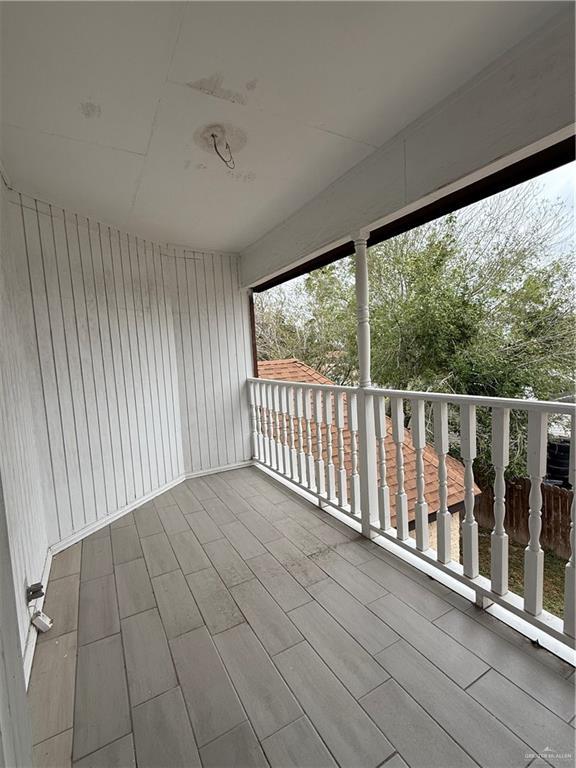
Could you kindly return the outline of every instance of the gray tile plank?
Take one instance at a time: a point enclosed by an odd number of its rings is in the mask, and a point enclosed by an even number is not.
[[[237,519],[236,517],[221,499],[214,497],[202,501],[202,505],[204,509],[214,522],[218,526],[233,522]]]
[[[464,688],[485,672],[489,667],[483,661],[419,614],[391,593],[369,605],[370,609],[383,619],[383,621],[458,684]]]
[[[125,736],[107,745],[74,763],[74,768],[135,768],[136,764],[132,733]]]
[[[574,667],[539,645],[535,645],[532,640],[478,606],[472,603],[466,608],[466,614],[480,624],[509,642],[526,655],[561,676],[567,679],[574,674]]]
[[[232,545],[243,559],[248,559],[259,555],[265,553],[265,549],[257,538],[244,526],[239,519],[234,522],[221,526],[221,530]]]
[[[121,623],[130,698],[133,707],[176,686],[177,680],[165,633],[157,609],[154,609],[123,619]]]
[[[201,612],[209,631],[213,634],[224,631],[245,621],[244,617],[225,585],[214,568],[209,568],[187,576],[188,583]]]
[[[281,729],[263,741],[262,746],[272,768],[336,768],[337,764],[311,724],[308,718],[304,716]]]
[[[118,565],[115,570],[116,583],[120,618],[123,618],[153,608],[156,604],[147,568],[143,558]]]
[[[264,544],[277,539],[282,536],[281,532],[276,528],[265,518],[255,510],[241,514],[238,518],[257,539]]]
[[[316,536],[293,519],[287,519],[275,523],[275,527],[299,549],[306,555],[311,555],[326,549],[326,545]]]
[[[276,482],[260,473],[262,477],[250,482],[259,494],[263,496],[273,504],[278,504],[290,498],[290,491],[288,488],[280,487]]]
[[[120,623],[114,574],[110,574],[81,584],[80,591],[80,602],[78,628],[78,642],[80,646],[120,632]]]
[[[72,756],[72,742],[73,732],[71,728],[34,746],[32,757],[34,768],[70,768]]]
[[[501,768],[515,768],[525,764],[526,745],[488,711],[478,704],[472,697],[403,640],[378,653],[377,658],[391,675],[468,754],[482,766],[497,766]]]
[[[214,492],[201,477],[188,478],[185,483],[188,488],[198,500],[202,502],[215,497],[216,495]]]
[[[205,510],[202,510],[186,516],[187,521],[201,544],[223,538],[222,532]]]
[[[203,768],[268,768],[268,763],[249,723],[245,722],[230,731],[204,747],[200,751]]]
[[[554,753],[570,754],[574,757],[575,739],[575,729],[493,669],[468,688],[469,694],[515,733],[537,753],[541,754],[548,748],[554,751],[545,756],[546,761],[555,766],[566,766],[566,758],[554,757]]]
[[[111,530],[109,525],[103,525],[92,533],[85,537],[84,537],[83,541],[93,541],[98,539],[109,538],[110,536],[110,530]]]
[[[111,535],[113,558],[114,564],[117,564],[141,558],[143,555],[137,530],[134,524],[111,529]]]
[[[154,497],[153,502],[154,506],[157,510],[161,509],[165,507],[174,506],[176,502],[170,490],[168,490]]]
[[[394,748],[377,728],[352,696],[308,644],[303,642],[277,655],[274,661],[316,729],[340,765],[358,768],[375,768],[394,752]]]
[[[171,535],[169,539],[181,569],[185,575],[210,567],[211,563],[204,550],[192,530],[188,530]]]
[[[202,506],[200,502],[185,482],[183,482],[171,489],[172,495],[176,503],[184,515],[196,512],[202,510]]]
[[[110,524],[111,530],[122,527],[130,525],[135,525],[135,521],[134,517],[133,512],[128,512],[123,515]]]
[[[270,553],[266,553],[249,560],[247,564],[285,612],[311,601],[310,595],[293,577]]]
[[[117,634],[110,637],[79,647],[74,718],[73,756],[76,760],[131,732],[131,722],[122,649],[121,635]]]
[[[374,721],[412,768],[473,768],[477,765],[462,749],[394,680],[390,679],[362,698],[360,702]]]
[[[72,632],[37,645],[35,653],[28,692],[32,730],[32,743],[36,744],[72,727],[73,723],[76,664],[77,632]]]
[[[267,548],[276,558],[302,586],[307,587],[326,578],[326,574],[313,561],[308,558],[290,541],[284,537],[266,544]]]
[[[406,576],[381,559],[373,558],[371,560],[359,566],[360,570],[385,588],[426,618],[432,620],[451,610],[453,606],[432,592]]]
[[[81,562],[82,542],[78,542],[52,557],[50,572],[50,580],[54,580],[62,577],[80,573]]]
[[[332,550],[327,550],[316,555],[312,558],[319,566],[324,571],[363,604],[370,603],[386,594],[387,590],[360,571],[357,567],[353,566],[336,552]]]
[[[231,489],[241,496],[243,498],[247,498],[255,494],[255,488],[248,482],[244,473],[231,471],[227,471],[217,475],[232,488]]]
[[[170,644],[178,676],[191,721],[198,746],[203,745],[222,735],[245,720],[246,716],[210,635],[204,626],[175,639]]]
[[[250,497],[249,504],[263,517],[268,521],[273,524],[278,521],[285,520],[288,516],[286,512],[278,508],[277,504],[259,493],[257,495]]]
[[[218,497],[230,510],[235,516],[251,509],[250,505],[234,490],[225,482],[221,476],[213,474],[205,477],[206,482],[214,491]]]
[[[110,537],[92,539],[85,539],[82,543],[82,561],[80,575],[81,581],[97,578],[109,574],[113,572],[113,563]]]
[[[435,624],[479,656],[491,666],[569,723],[575,713],[575,696],[574,685],[526,655],[518,652],[516,647],[458,610],[454,609],[437,620]]]
[[[43,611],[54,620],[53,627],[46,633],[38,634],[38,644],[45,641],[76,630],[78,622],[78,605],[80,580],[79,573],[54,580],[49,580],[44,603]]]
[[[252,630],[247,624],[243,624],[216,635],[214,640],[230,676],[259,738],[263,739],[302,715],[302,710]]]
[[[336,545],[350,542],[352,537],[356,533],[350,528],[350,533],[346,534],[325,522],[319,522],[318,525],[312,526],[309,530],[323,542],[329,546],[336,546]]]
[[[308,588],[313,597],[349,632],[368,652],[374,654],[398,640],[398,635],[368,609],[359,602],[343,588],[331,579],[327,578],[323,581],[312,585]]]
[[[171,534],[191,530],[182,512],[178,506],[168,506],[158,510],[158,515],[166,533],[169,535]]]
[[[291,496],[278,504],[278,507],[285,516],[296,522],[302,527],[309,530],[319,525],[322,521],[324,514],[320,509],[305,501]]]
[[[388,675],[377,661],[355,640],[316,602],[311,602],[290,612],[289,616],[313,648],[337,677],[356,698],[363,696],[388,678]]]
[[[153,506],[146,506],[141,507],[134,511],[134,518],[139,535],[141,538],[160,533],[164,530],[157,512]]]
[[[357,541],[349,541],[349,542],[335,546],[335,551],[353,565],[357,566],[373,559],[373,555],[367,550]]]
[[[178,569],[179,565],[169,540],[165,533],[159,533],[147,537],[141,540],[143,552],[147,567],[151,577],[155,576]]]
[[[409,768],[406,763],[399,754],[395,754],[381,766],[383,768]]]
[[[207,543],[204,548],[210,559],[224,582],[228,587],[233,586],[249,579],[253,578],[253,573],[231,545],[226,539],[216,541]]]
[[[175,688],[133,708],[134,738],[138,767],[144,768],[201,768],[201,763],[183,697],[179,688]]]
[[[197,628],[203,624],[203,619],[182,572],[178,570],[160,575],[152,579],[152,584],[161,618],[167,637],[171,639]]]
[[[302,640],[302,636],[288,617],[257,579],[251,580],[230,588],[230,592],[254,631],[270,655],[273,655],[289,647]]]

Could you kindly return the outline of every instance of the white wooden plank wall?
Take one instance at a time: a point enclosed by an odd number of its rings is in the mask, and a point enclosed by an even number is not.
[[[16,210],[14,206],[8,205],[4,190],[0,188],[2,203],[0,218],[1,241],[0,246],[0,473],[6,512],[6,524],[10,544],[20,644],[23,652],[28,638],[30,614],[25,595],[26,586],[42,578],[48,549],[48,537],[44,516],[55,518],[55,502],[45,427],[45,420],[31,305],[26,273],[16,268],[18,257],[14,241],[9,238],[7,225],[9,209]],[[10,232],[17,240],[21,230]]]
[[[42,460],[49,465],[55,509],[47,525],[50,546],[185,475],[246,461],[250,455],[245,379],[252,373],[247,296],[240,292],[237,257],[167,249],[33,199],[12,194],[10,225],[17,230],[19,280],[29,274],[28,305],[33,315],[37,374],[40,381],[41,425],[48,437]]]
[[[244,461],[250,457],[248,403],[245,380],[252,375],[252,360],[247,293],[240,291],[237,256],[200,253],[178,248],[171,251],[172,259],[166,262],[168,284],[174,296],[174,328],[183,432],[184,465],[186,473],[195,473]]]

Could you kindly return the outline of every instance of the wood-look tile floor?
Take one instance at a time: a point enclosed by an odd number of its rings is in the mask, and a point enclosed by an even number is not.
[[[252,467],[189,480],[54,557],[44,610],[54,618],[54,628],[38,641],[29,690],[36,767],[109,766],[152,768],[255,766],[314,768],[339,765],[345,768],[443,768],[480,765],[489,768],[570,764],[563,755],[574,752],[574,679],[571,668],[438,583],[411,568]]]

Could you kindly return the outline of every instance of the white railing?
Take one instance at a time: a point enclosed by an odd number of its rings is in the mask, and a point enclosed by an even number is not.
[[[494,398],[370,388],[356,388],[250,378],[249,383],[253,458],[322,501],[361,523],[363,532],[371,531],[389,539],[475,590],[478,604],[497,603],[572,647],[576,631],[576,572],[574,536],[575,506],[572,502],[570,538],[571,556],[565,568],[565,598],[564,621],[543,610],[544,553],[540,545],[542,502],[541,484],[546,472],[546,451],[549,418],[560,416],[571,421],[570,480],[573,489],[576,485],[575,458],[576,405],[566,403]],[[528,517],[529,539],[524,561],[524,597],[515,594],[508,589],[508,538],[506,527],[505,471],[509,461],[509,428],[511,411],[527,411],[527,465],[531,483]],[[477,451],[476,429],[478,408],[485,408],[491,419],[491,458],[494,471],[494,527],[491,537],[491,560],[490,579],[479,574],[478,527],[474,514],[476,488],[472,467]],[[453,526],[458,524],[458,516],[450,514],[449,438],[459,440],[462,463],[464,516],[461,524],[462,564],[452,559]],[[412,505],[407,502],[405,457],[408,448],[413,459],[416,488]],[[436,475],[433,485],[434,505],[430,505],[427,471],[433,463]],[[430,513],[435,513],[436,550],[429,547]],[[375,430],[360,430],[359,425],[373,418]],[[367,478],[360,473],[360,466],[374,467]],[[375,462],[361,462],[362,452],[375,457]],[[361,498],[373,500],[362,510]],[[404,428],[409,411],[409,429]]]

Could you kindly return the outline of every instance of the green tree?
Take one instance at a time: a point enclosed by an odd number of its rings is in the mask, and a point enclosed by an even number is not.
[[[573,242],[569,213],[562,204],[543,201],[538,183],[528,183],[380,244],[369,251],[372,359],[372,376],[376,386],[515,398],[532,397],[551,399],[574,390],[575,319]],[[357,383],[357,357],[355,331],[354,261],[346,259],[298,279],[295,289],[285,286],[260,295],[257,306],[258,350],[269,357],[295,356],[305,361],[339,383]],[[520,412],[512,413],[510,474],[522,474],[525,461],[525,419]],[[489,414],[479,410],[479,457],[476,468],[479,478],[489,480]],[[265,338],[286,339],[286,343],[264,344]],[[451,449],[458,454],[457,436]]]

